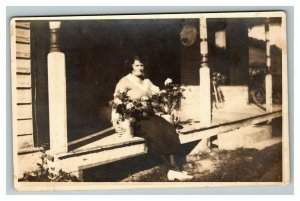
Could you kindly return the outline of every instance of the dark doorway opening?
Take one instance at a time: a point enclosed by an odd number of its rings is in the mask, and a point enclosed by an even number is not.
[[[62,28],[61,39],[63,50],[66,56],[67,90],[67,97],[68,141],[72,141],[110,127],[111,110],[108,105],[109,100],[111,100],[116,84],[120,78],[128,74],[125,62],[133,53],[138,53],[143,55],[147,58],[148,76],[154,84],[161,86],[166,78],[172,78],[176,83],[180,83],[180,47],[181,47],[179,35],[181,27],[181,20],[151,20],[147,20],[109,20],[69,21],[62,21]]]

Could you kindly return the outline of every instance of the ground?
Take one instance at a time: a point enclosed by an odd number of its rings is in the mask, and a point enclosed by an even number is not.
[[[200,151],[192,155],[186,155],[183,168],[190,174],[194,176],[193,182],[282,182],[282,148],[281,137],[270,139],[257,143],[251,147],[247,148],[239,148],[232,150],[226,150],[214,149],[206,151]],[[129,182],[168,182],[167,173],[168,169],[164,166],[161,159],[159,159],[147,154],[96,167],[87,169],[83,173],[83,180],[86,182],[116,182],[120,181]],[[196,145],[190,143],[191,147],[185,147],[188,151]]]
[[[278,143],[260,150],[253,148],[240,148],[233,150],[221,150],[215,149],[208,152],[200,152],[197,154],[187,156],[187,162],[184,166],[184,170],[195,177],[192,182],[282,182],[282,143]],[[162,165],[138,172],[122,180],[122,181],[141,182],[168,182],[166,175],[168,170]]]

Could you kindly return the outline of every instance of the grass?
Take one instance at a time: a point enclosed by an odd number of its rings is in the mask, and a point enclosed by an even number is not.
[[[192,182],[282,182],[282,144],[280,143],[261,150],[241,148],[234,150],[219,150],[215,149],[210,152],[203,152],[193,155],[187,157],[187,162],[184,166],[184,170],[195,177]],[[142,171],[127,178],[123,181],[142,182],[167,182],[167,170],[163,165],[144,171]]]

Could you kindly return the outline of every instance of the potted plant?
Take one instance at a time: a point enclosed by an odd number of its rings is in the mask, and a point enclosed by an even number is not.
[[[176,112],[179,107],[181,99],[184,98],[183,93],[186,90],[182,87],[179,86],[181,85],[175,84],[173,83],[172,79],[168,78],[169,79],[166,79],[164,83],[164,87],[162,88],[158,94],[153,94],[151,103],[153,107],[155,112],[159,114],[165,119],[171,123],[173,124],[175,119],[174,120],[175,114]]]
[[[140,99],[135,100],[129,99],[131,98],[127,95],[128,91],[122,92],[118,91],[116,94],[114,99],[110,101],[110,106],[120,115],[118,121],[121,125],[121,127],[125,129],[125,132],[120,134],[122,136],[120,137],[129,138],[134,137],[134,132],[133,125],[139,120],[148,118],[149,116],[154,114],[153,107],[152,109],[151,103],[151,99],[145,96]]]

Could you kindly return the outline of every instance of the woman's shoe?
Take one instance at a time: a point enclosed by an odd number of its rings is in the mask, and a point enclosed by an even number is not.
[[[194,177],[193,176],[188,174],[188,172],[184,171],[182,171],[182,173],[188,176],[192,177],[193,180]]]
[[[193,177],[193,176],[185,174],[186,173],[170,170],[169,169],[167,176],[169,181],[176,181],[174,180],[183,181],[188,181],[194,178]]]

